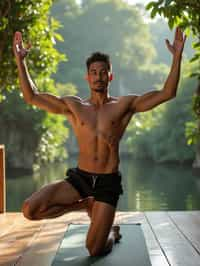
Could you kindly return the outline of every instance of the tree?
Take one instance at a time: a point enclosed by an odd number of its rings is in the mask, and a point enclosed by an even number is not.
[[[62,40],[61,36],[55,31],[59,28],[59,23],[49,15],[49,10],[53,2],[52,0],[27,1],[11,0],[6,1],[0,1],[0,95],[1,100],[0,109],[0,129],[0,142],[6,143],[7,151],[7,162],[9,166],[31,168],[33,163],[37,160],[42,161],[54,160],[56,156],[60,155],[60,159],[66,156],[65,151],[60,147],[67,135],[67,129],[63,125],[63,118],[53,116],[26,104],[24,102],[20,93],[17,75],[17,69],[12,50],[12,42],[14,31],[21,31],[26,42],[30,41],[33,47],[27,60],[30,74],[36,82],[40,90],[56,93],[54,81],[51,78],[51,74],[56,71],[58,63],[66,57],[59,53],[54,47],[57,40]],[[48,147],[48,153],[42,157],[43,151]]]
[[[83,79],[86,70],[85,63],[86,57],[95,51],[99,50],[108,53],[111,57],[115,79],[114,79],[110,88],[114,90],[114,94],[140,93],[146,91],[155,84],[160,82],[164,76],[162,68],[157,67],[152,67],[151,63],[156,54],[154,49],[148,27],[144,22],[137,8],[129,5],[120,0],[95,0],[97,1],[84,0],[81,5],[76,4],[76,0],[66,1],[62,0],[55,3],[52,9],[52,15],[61,22],[63,26],[59,31],[65,40],[65,43],[58,43],[57,48],[63,53],[67,53],[69,62],[60,64],[59,69],[55,77],[57,81],[74,83],[79,89],[79,94],[85,97],[88,91],[83,87],[87,86]]]
[[[196,157],[192,167],[196,167],[200,168],[200,4],[199,0],[187,1],[189,0],[161,0],[157,1],[153,1],[149,3],[146,7],[147,10],[151,10],[151,16],[153,19],[157,13],[163,16],[168,19],[168,24],[171,29],[175,26],[179,26],[183,28],[183,29],[187,29],[188,33],[192,32],[193,36],[195,36],[196,40],[192,46],[197,50],[194,56],[191,60],[191,62],[198,61],[198,66],[195,71],[191,74],[191,77],[195,77],[198,79],[198,83],[196,92],[193,98],[193,108],[196,115],[193,121],[189,125],[190,128],[187,128],[187,134],[189,137],[188,143],[196,143],[197,152],[196,153]],[[191,134],[191,132],[195,132],[195,134]]]

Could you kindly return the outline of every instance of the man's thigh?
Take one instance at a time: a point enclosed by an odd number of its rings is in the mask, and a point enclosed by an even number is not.
[[[108,237],[109,234],[114,221],[115,213],[116,209],[111,205],[110,204],[98,201],[95,201],[93,205],[92,212],[91,223],[88,232],[87,236],[86,245],[88,247],[94,247],[95,250],[98,250],[104,248],[107,241]]]
[[[79,193],[70,183],[65,180],[61,180],[63,181],[59,181],[44,186],[38,191],[35,192],[26,200],[35,205],[42,204],[49,207],[52,205],[64,205],[71,204],[81,199],[81,197]]]

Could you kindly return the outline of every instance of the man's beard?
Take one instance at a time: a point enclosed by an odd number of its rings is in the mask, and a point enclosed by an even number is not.
[[[93,85],[95,85],[94,90],[94,91],[98,93],[102,93],[106,91],[105,90],[108,88],[104,85],[106,84],[102,82],[102,84],[99,84],[96,88],[96,85],[98,82]]]
[[[102,93],[107,89],[105,87],[101,87],[99,88],[95,88],[94,91],[98,93]]]

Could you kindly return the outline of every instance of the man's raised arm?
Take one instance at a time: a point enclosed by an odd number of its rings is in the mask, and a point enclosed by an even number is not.
[[[13,49],[17,64],[20,84],[20,87],[22,91],[24,98],[27,103],[35,105],[40,108],[46,110],[46,111],[58,114],[65,114],[69,112],[66,101],[65,101],[60,97],[55,96],[47,93],[39,93],[29,74],[27,66],[25,60],[25,58],[28,53],[28,49],[25,49],[23,46],[22,36],[21,32],[16,32],[14,36],[13,45]]]
[[[170,43],[167,39],[166,42],[167,47],[172,54],[173,55],[173,59],[170,72],[168,76],[164,85],[163,89],[159,91],[151,91],[144,94],[140,96],[129,96],[132,97],[131,101],[131,110],[135,112],[144,112],[150,110],[158,105],[175,97],[177,89],[180,76],[180,69],[183,49],[186,38],[183,34],[180,28],[176,28],[175,36],[173,44],[170,44]]]

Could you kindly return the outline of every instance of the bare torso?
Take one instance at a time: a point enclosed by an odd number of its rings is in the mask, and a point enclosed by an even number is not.
[[[119,160],[119,142],[132,115],[132,112],[127,108],[128,104],[125,96],[121,97],[110,97],[108,102],[98,107],[86,100],[77,100],[77,101],[66,99],[68,107],[71,111],[67,115],[68,120],[72,126],[77,139],[79,148],[78,167],[86,171],[98,173],[110,173],[118,170]]]

